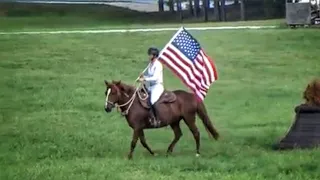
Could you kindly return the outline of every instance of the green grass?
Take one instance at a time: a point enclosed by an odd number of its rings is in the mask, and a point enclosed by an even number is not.
[[[201,122],[197,121],[201,134],[201,158],[195,158],[195,143],[190,132],[183,122],[183,136],[177,145],[172,156],[165,158],[165,152],[173,137],[172,130],[166,128],[146,131],[147,142],[159,155],[155,157],[150,156],[138,142],[132,162],[125,159],[129,150],[132,132],[123,118],[116,112],[107,115],[104,110],[104,79],[122,80],[131,84],[146,64],[146,49],[153,44],[162,48],[171,37],[173,32],[96,34],[30,35],[0,35],[0,170],[0,180],[52,179],[56,180],[75,179],[79,180],[86,179],[137,179],[141,180],[154,179],[200,179],[239,180],[276,179],[289,180],[293,179],[310,180],[320,178],[319,149],[278,152],[271,150],[271,146],[285,134],[293,119],[294,113],[293,108],[302,102],[302,92],[309,81],[320,74],[320,68],[317,43],[319,43],[320,35],[317,30],[311,29],[296,30],[278,29],[279,30],[207,31],[191,31],[209,55],[214,58],[219,72],[219,80],[213,84],[205,100],[209,115],[223,138],[217,142],[209,139]],[[164,79],[167,90],[186,89],[170,71],[166,70]]]

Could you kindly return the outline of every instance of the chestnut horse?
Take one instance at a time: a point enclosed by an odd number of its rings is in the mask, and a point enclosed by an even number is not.
[[[169,146],[167,150],[167,155],[172,153],[174,147],[182,135],[182,132],[180,128],[180,120],[183,120],[189,128],[193,135],[196,143],[196,156],[200,155],[199,149],[200,147],[200,134],[195,122],[196,118],[196,114],[200,117],[208,133],[217,140],[219,138],[219,134],[212,124],[207,114],[204,103],[197,100],[194,94],[181,90],[169,91],[165,90],[164,92],[156,103],[157,110],[156,111],[158,123],[156,126],[149,120],[149,107],[146,100],[148,96],[147,93],[142,91],[144,89],[125,84],[120,81],[115,81],[109,82],[105,80],[106,89],[105,93],[106,97],[105,107],[105,111],[109,113],[116,106],[121,110],[126,119],[128,124],[133,130],[133,135],[131,143],[131,148],[127,158],[131,159],[138,139],[139,139],[144,148],[148,150],[150,154],[154,155],[154,153],[147,144],[144,135],[144,129],[161,128],[170,125],[174,133],[174,138]]]

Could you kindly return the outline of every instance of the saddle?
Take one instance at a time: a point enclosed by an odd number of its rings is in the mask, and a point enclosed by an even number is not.
[[[157,103],[161,104],[159,103],[164,103],[166,104],[175,102],[177,98],[175,94],[171,91],[165,90],[164,91],[157,102]],[[139,98],[140,103],[144,108],[149,109],[150,109],[149,102],[148,104],[148,99],[144,100]],[[140,91],[141,95],[141,98],[146,98],[147,94],[148,93],[144,91]]]

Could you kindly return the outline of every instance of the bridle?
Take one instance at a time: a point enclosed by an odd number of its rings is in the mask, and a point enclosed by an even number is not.
[[[122,104],[115,103],[108,100],[109,95],[111,91],[111,90],[109,87],[106,98],[106,102],[117,108],[117,109],[122,113],[120,114],[124,116],[128,114],[131,107],[137,95],[140,100],[146,100],[148,97],[148,93],[146,93],[145,98],[141,97],[141,94],[139,92],[140,89],[142,89],[146,92],[147,92],[145,88],[142,84],[143,83],[139,83],[138,86],[135,87],[135,90],[133,94],[130,99],[126,102]],[[121,107],[127,106],[128,104],[128,108],[124,111],[121,112]],[[126,94],[125,94],[128,98],[130,96]]]

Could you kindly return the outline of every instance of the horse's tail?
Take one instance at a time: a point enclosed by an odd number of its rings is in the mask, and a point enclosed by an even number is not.
[[[210,136],[216,139],[216,141],[219,137],[219,134],[212,124],[210,118],[209,118],[204,104],[202,103],[204,102],[198,102],[197,107],[197,113],[200,118],[202,121],[209,135]]]

